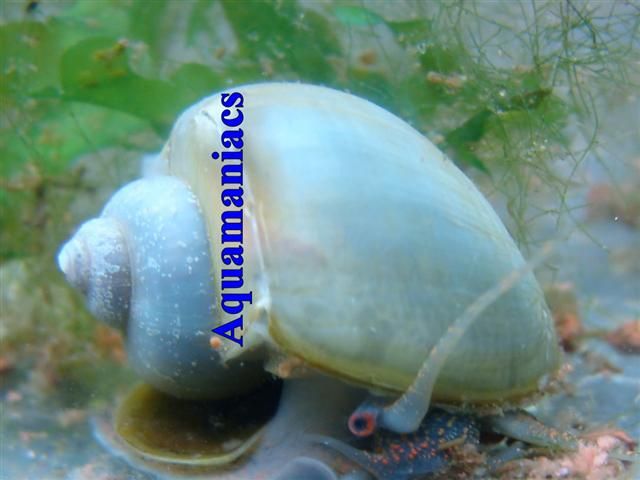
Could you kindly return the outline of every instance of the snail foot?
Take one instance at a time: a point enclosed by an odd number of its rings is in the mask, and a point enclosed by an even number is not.
[[[552,450],[576,450],[578,445],[576,438],[566,432],[562,432],[541,422],[533,415],[523,410],[519,410],[507,411],[499,415],[492,415],[481,417],[482,426],[483,430],[488,430],[501,435],[524,442],[527,444],[541,447]]]
[[[406,480],[419,476],[444,471],[451,465],[453,460],[463,460],[470,455],[468,449],[474,450],[479,443],[479,428],[473,416],[449,413],[440,409],[432,409],[416,431],[409,434],[398,434],[390,431],[378,430],[372,435],[370,450],[361,450],[336,439],[320,436],[313,436],[312,440],[338,452],[367,470],[379,479],[392,480]]]
[[[487,448],[482,449],[486,459],[485,466],[490,476],[498,476],[511,465],[523,459],[565,451],[576,451],[578,447],[577,439],[569,433],[559,431],[541,422],[533,415],[523,410],[505,411],[499,415],[486,415],[478,418],[483,434],[490,433],[497,434],[505,437],[502,441]]]
[[[338,478],[333,470],[324,463],[318,460],[306,457],[299,457],[287,463],[281,472],[271,480],[297,480],[303,478],[309,480],[337,480]]]

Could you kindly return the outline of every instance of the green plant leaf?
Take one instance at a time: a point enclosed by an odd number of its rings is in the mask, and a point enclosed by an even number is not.
[[[485,109],[472,116],[460,126],[452,130],[445,135],[445,140],[448,145],[455,148],[462,145],[479,141],[484,135],[488,121],[494,113],[491,111]]]
[[[285,2],[274,4],[255,2],[248,9],[246,3],[229,0],[221,0],[225,13],[233,29],[239,45],[239,59],[244,61],[249,60],[262,67],[262,76],[270,77],[277,71],[280,78],[284,78],[316,82],[330,82],[334,80],[334,69],[329,60],[330,55],[339,53],[340,49],[335,34],[326,19],[316,12],[302,9],[292,2]]]
[[[60,57],[67,46],[71,45],[86,35],[86,28],[66,21],[54,19],[44,22],[27,21],[19,22],[11,22],[0,26],[0,57],[2,64],[0,71],[0,96],[9,103],[19,98],[24,98],[26,92],[52,86],[59,86],[57,73]]]
[[[362,26],[375,25],[384,23],[384,19],[375,13],[363,7],[343,6],[334,7],[333,11],[337,19],[342,23],[349,26]]]
[[[151,57],[157,66],[161,65],[164,61],[163,54],[165,50],[167,41],[170,41],[170,36],[167,35],[170,25],[171,18],[167,15],[169,4],[168,0],[137,0],[133,4],[130,14],[131,23],[129,33],[131,37],[142,41],[149,46]]]
[[[170,81],[184,108],[202,97],[209,95],[224,88],[224,83],[220,75],[207,66],[201,64],[189,63],[181,66],[171,77]]]
[[[207,12],[212,6],[212,2],[209,0],[197,0],[194,5],[192,10],[190,13],[189,21],[186,32],[188,44],[193,44],[198,34],[211,28],[211,26],[207,17]]]
[[[129,68],[126,46],[113,38],[93,37],[79,42],[65,51],[61,61],[60,72],[64,99],[98,105],[124,112],[146,120],[161,134],[166,133],[175,119],[176,114],[187,105],[184,94],[178,91],[168,82],[140,77]],[[193,96],[186,94],[187,101]]]

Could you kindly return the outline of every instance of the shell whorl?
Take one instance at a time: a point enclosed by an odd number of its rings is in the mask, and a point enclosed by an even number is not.
[[[89,309],[95,316],[125,333],[129,362],[145,381],[161,391],[181,398],[216,398],[243,392],[263,381],[266,375],[258,363],[250,360],[224,363],[219,352],[210,347],[211,328],[218,326],[218,311],[209,242],[202,210],[198,199],[186,183],[175,177],[154,175],[127,184],[110,199],[99,218],[88,221],[61,250],[58,261],[69,282],[85,295]]]
[[[58,256],[58,265],[69,283],[85,295],[88,308],[92,314],[112,327],[124,330],[129,316],[132,283],[130,260],[125,238],[117,220],[110,218],[96,218],[85,223],[71,240],[64,245]]]

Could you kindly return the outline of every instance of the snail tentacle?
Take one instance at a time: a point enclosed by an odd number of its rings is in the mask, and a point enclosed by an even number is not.
[[[412,385],[391,405],[382,408],[377,417],[378,424],[384,428],[399,433],[409,433],[418,429],[429,408],[433,387],[446,360],[469,327],[480,315],[500,297],[517,284],[520,280],[543,262],[552,253],[554,245],[550,242],[545,245],[534,257],[520,268],[516,269],[470,304],[464,312],[451,324],[446,333],[432,349],[419,371]]]

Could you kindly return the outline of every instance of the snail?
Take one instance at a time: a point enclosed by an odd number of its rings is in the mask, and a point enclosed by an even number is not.
[[[560,352],[550,315],[539,284],[497,214],[471,181],[435,146],[404,121],[364,99],[324,87],[290,83],[267,83],[243,86],[205,98],[180,115],[150,174],[125,186],[114,195],[98,218],[87,222],[62,249],[57,260],[68,281],[86,295],[88,307],[96,317],[125,332],[130,363],[145,382],[170,395],[190,399],[218,399],[257,389],[270,371],[294,359],[337,380],[364,387],[376,395],[372,399],[400,397],[392,406],[366,400],[348,419],[351,432],[362,437],[382,428],[402,434],[418,430],[430,403],[473,405],[515,405],[539,393],[560,365]],[[225,291],[220,273],[228,264],[220,231],[226,204],[220,169],[234,164],[243,182],[233,204],[242,207],[242,279],[252,298],[244,304],[242,344],[211,333],[223,324],[220,294]],[[495,290],[513,271],[518,273],[507,289]],[[238,154],[225,164],[224,150]],[[481,308],[469,309],[480,297],[485,300]],[[228,118],[239,119],[230,131]],[[237,340],[235,327],[227,337]]]

